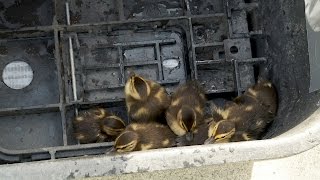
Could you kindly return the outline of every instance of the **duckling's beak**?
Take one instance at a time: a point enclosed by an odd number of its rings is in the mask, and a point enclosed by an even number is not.
[[[186,134],[186,138],[188,141],[192,141],[193,139],[193,133],[191,132],[187,132]]]
[[[135,77],[135,73],[132,71],[130,71],[128,75],[129,75],[129,78],[134,78]]]
[[[206,144],[211,144],[215,143],[215,140],[213,136],[209,138],[203,143]]]

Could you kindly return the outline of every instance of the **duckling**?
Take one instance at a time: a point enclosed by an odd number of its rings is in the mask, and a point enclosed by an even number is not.
[[[169,107],[166,112],[166,117],[167,123],[171,129],[176,135],[181,136],[186,136],[187,141],[192,141],[193,137],[193,134],[200,124],[201,125],[204,121],[204,109],[206,98],[204,92],[198,83],[194,81],[190,81],[183,85],[179,86],[175,93],[172,96],[172,101]]]
[[[204,144],[221,143],[230,142],[230,140],[234,135],[236,130],[235,127],[235,123],[231,121],[227,120],[222,120],[216,123],[212,123],[209,127],[208,134],[207,134],[209,138],[206,140],[205,140]]]
[[[108,116],[100,121],[101,127],[102,127],[102,131],[106,134],[112,139],[110,140],[115,140],[116,137],[123,131],[124,131],[126,126],[122,119],[117,116],[113,115],[109,116]]]
[[[75,138],[79,140],[81,144],[82,143],[85,143],[102,142],[106,139],[107,136],[101,132],[100,120],[102,120],[107,114],[107,113],[104,109],[100,108],[93,108],[95,109],[90,109],[85,111],[81,111],[77,117],[73,120],[74,134]]]
[[[260,139],[266,128],[268,124],[272,122],[275,116],[277,108],[277,98],[275,89],[271,83],[271,82],[263,80],[265,81],[260,81],[255,85],[247,90],[244,94],[235,99],[234,102],[228,102],[225,107],[225,109],[217,108],[215,110],[220,116],[216,122],[210,125],[208,132],[208,140],[206,140],[205,144],[211,143],[230,142],[247,141],[251,140]]]
[[[260,118],[254,123],[250,124],[247,122],[241,124],[241,122],[235,122],[228,120],[220,120],[219,122],[211,124],[208,131],[208,137],[209,137],[205,142],[204,144],[220,143],[233,142],[246,141],[255,140],[259,139],[261,135],[264,131],[266,126],[267,126],[267,122],[263,121],[265,120],[264,118]]]
[[[114,146],[114,150],[120,153],[125,152],[145,150],[172,147],[176,145],[175,140],[176,136],[170,129],[168,126],[159,123],[153,122],[147,123],[133,123],[127,126],[124,132],[123,132],[116,138]]]
[[[102,108],[92,108],[87,110],[81,111],[79,112],[79,116],[88,117],[90,117],[95,120],[100,120],[106,117],[107,115],[108,117],[108,114],[106,110]]]
[[[126,83],[125,88],[125,92],[126,104],[129,116],[131,117],[134,122],[145,122],[156,121],[164,118],[160,118],[164,113],[170,103],[170,99],[164,87],[154,81],[148,80],[133,73]]]
[[[218,107],[223,108],[225,105],[227,101],[227,100],[221,98],[217,98],[210,101],[207,101],[204,109],[205,111],[205,115],[204,124],[199,125],[198,130],[197,128],[194,132],[194,136],[193,140],[189,141],[187,140],[185,136],[181,136],[176,139],[177,143],[177,146],[182,146],[199,145],[204,144],[208,137],[208,132],[209,128],[212,123],[215,123],[215,119],[218,120],[222,119],[221,115],[219,114],[215,111]]]
[[[77,116],[73,122],[75,138],[79,140],[81,144],[82,143],[86,143],[101,142],[107,137],[104,135],[103,135],[100,129],[100,124],[93,118],[92,117],[78,116],[78,118]]]
[[[242,95],[236,98],[235,98],[234,102],[238,103],[239,104],[249,104],[247,105],[258,103],[265,108],[266,108],[269,113],[274,114],[276,113],[277,109],[277,94],[275,88],[271,82],[267,80],[263,79],[259,79],[257,84],[252,87],[251,87]]]

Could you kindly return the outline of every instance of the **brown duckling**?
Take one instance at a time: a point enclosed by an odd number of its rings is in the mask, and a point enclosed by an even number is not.
[[[251,87],[242,95],[236,98],[235,98],[234,102],[235,102],[239,104],[249,105],[253,104],[258,103],[262,106],[267,109],[268,112],[272,114],[276,114],[277,108],[277,94],[275,88],[271,82],[267,80],[259,79],[257,84],[252,87]]]
[[[164,87],[154,81],[148,80],[138,75],[132,74],[126,83],[125,88],[125,92],[126,104],[129,116],[131,117],[133,121],[138,122],[146,122],[155,121],[164,118],[161,118],[170,103],[170,99]]]
[[[208,137],[209,137],[205,142],[205,144],[220,143],[233,142],[246,141],[255,140],[259,139],[261,135],[264,131],[267,125],[264,120],[266,119],[261,118],[256,121],[256,123],[251,124],[245,123],[241,124],[241,122],[235,122],[228,120],[220,120],[219,122],[215,123],[215,122],[211,125],[210,126],[208,132]]]
[[[96,108],[92,109],[80,112],[80,114],[73,120],[74,132],[75,138],[79,140],[81,144],[82,143],[85,143],[102,142],[105,140],[106,136],[101,131],[100,120],[104,118],[107,114],[105,110],[101,108]]]
[[[217,120],[221,119],[221,115],[219,114],[215,111],[216,107],[221,107],[222,109],[227,101],[227,100],[220,98],[218,98],[211,101],[207,101],[204,110],[205,108],[205,118],[204,122],[206,123],[199,125],[199,126],[194,132],[194,136],[193,140],[189,141],[186,138],[186,136],[181,136],[176,139],[177,143],[177,146],[182,146],[199,145],[204,144],[204,143],[208,138],[208,131],[211,124],[215,122],[214,120],[216,119]]]
[[[79,116],[87,117],[91,117],[96,120],[100,120],[106,117],[107,115],[108,117],[108,112],[103,108],[92,108],[87,110],[81,111],[79,112]]]
[[[216,123],[214,121],[209,127],[209,128],[207,136],[210,137],[203,143],[206,144],[219,143],[230,142],[234,135],[236,130],[234,122],[227,120],[220,120],[220,121]]]
[[[121,134],[121,132],[125,130],[126,126],[122,119],[117,116],[113,115],[109,116],[108,116],[101,120],[100,122],[102,129],[103,132],[111,138],[111,140],[115,140],[116,137]]]
[[[175,140],[176,136],[170,129],[168,126],[154,122],[147,123],[133,123],[128,125],[124,132],[123,132],[116,138],[114,146],[114,150],[121,153],[123,152],[138,151],[143,150],[163,148],[172,147],[176,145]]]
[[[191,142],[193,138],[193,134],[199,125],[203,124],[204,114],[204,107],[206,99],[204,92],[198,83],[194,81],[190,81],[183,85],[179,86],[175,93],[173,94],[172,99],[171,105],[169,107],[166,112],[166,119],[169,126],[174,133],[179,136],[183,136],[186,135],[186,139]]]
[[[241,96],[235,99],[235,102],[230,102],[226,104],[225,109],[217,108],[215,110],[221,117],[217,116],[215,120],[218,123],[212,123],[209,128],[208,133],[209,138],[205,143],[233,142],[260,139],[266,128],[268,124],[272,122],[275,116],[277,108],[277,100],[276,91],[271,82],[267,81],[259,81],[256,85],[250,88]]]

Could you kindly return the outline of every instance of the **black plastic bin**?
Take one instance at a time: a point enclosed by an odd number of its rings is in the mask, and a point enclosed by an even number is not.
[[[209,99],[219,97],[230,98],[236,96],[254,84],[263,67],[270,70],[271,77],[278,90],[280,101],[279,115],[266,137],[272,137],[285,131],[302,121],[302,117],[307,116],[317,108],[312,97],[320,95],[316,94],[305,96],[301,93],[307,91],[309,73],[306,41],[305,22],[303,12],[303,2],[293,1],[287,4],[278,1],[238,0],[101,0],[94,1],[78,0],[67,1],[47,0],[25,1],[15,0],[0,0],[0,68],[1,72],[13,62],[26,62],[32,70],[32,82],[22,89],[13,89],[0,80],[0,158],[3,163],[10,163],[63,158],[86,155],[102,154],[112,146],[112,142],[79,145],[73,137],[72,119],[74,118],[76,109],[80,111],[98,105],[106,108],[125,119],[129,123],[124,102],[124,86],[129,73],[133,71],[158,82],[167,88],[168,92],[172,92],[178,85],[189,79],[197,79],[204,86]],[[15,74],[9,75],[13,83],[22,81],[30,76],[18,76],[25,71],[16,64]],[[303,109],[305,104],[310,104],[310,109]],[[71,70],[73,58],[75,71]],[[76,80],[76,89],[71,83]],[[299,107],[300,114],[294,109]]]

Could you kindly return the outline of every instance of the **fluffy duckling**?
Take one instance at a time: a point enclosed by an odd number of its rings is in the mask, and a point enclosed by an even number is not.
[[[94,108],[96,109],[92,109],[80,112],[80,114],[73,120],[74,132],[75,137],[80,143],[84,143],[103,142],[106,138],[106,137],[101,131],[100,120],[102,120],[106,115],[107,114],[105,110],[101,108]]]
[[[194,132],[194,137],[192,141],[188,141],[185,137],[185,136],[178,137],[176,141],[177,141],[177,146],[181,146],[200,145],[205,143],[205,141],[211,136],[208,136],[209,128],[212,128],[216,123],[216,121],[218,121],[223,118],[221,114],[219,114],[223,111],[218,111],[218,109],[223,109],[225,105],[227,102],[227,100],[220,98],[218,98],[211,101],[207,101],[206,106],[206,113],[205,123],[200,125],[199,126]],[[220,126],[223,127],[225,126]]]
[[[175,140],[176,136],[170,129],[168,126],[164,125],[154,122],[147,123],[133,123],[128,126],[124,132],[123,132],[116,138],[114,146],[114,150],[120,153],[125,152],[145,150],[152,149],[172,147],[176,145]]]
[[[216,123],[212,123],[209,128],[208,133],[208,140],[206,140],[205,144],[213,143],[230,142],[246,141],[251,140],[260,139],[266,128],[268,124],[272,122],[275,116],[277,108],[277,100],[276,91],[271,82],[263,80],[264,81],[259,81],[256,85],[250,88],[241,96],[235,99],[235,102],[228,102],[225,107],[225,109],[217,108],[215,110],[218,115],[215,119]]]
[[[206,100],[204,92],[198,83],[194,81],[190,81],[183,85],[179,86],[175,93],[173,94],[172,99],[171,105],[169,107],[166,112],[166,119],[169,126],[174,133],[179,136],[186,136],[187,141],[192,141],[193,137],[193,133],[196,131],[197,127],[203,123],[204,112],[204,108]]]
[[[106,117],[107,115],[108,117],[108,114],[106,110],[102,108],[91,108],[91,109],[80,111],[79,114],[80,118],[81,116],[84,117],[90,117],[95,120],[100,120]]]
[[[242,95],[236,98],[235,98],[234,102],[238,103],[239,104],[249,105],[258,103],[263,107],[270,113],[275,115],[277,110],[277,94],[275,88],[271,82],[267,80],[259,79],[257,84],[250,88]]]
[[[126,104],[129,116],[131,117],[133,121],[138,122],[147,122],[159,120],[162,115],[164,115],[165,110],[166,110],[170,103],[170,99],[164,87],[154,81],[148,80],[138,75],[132,74],[126,83],[125,88],[125,92]]]
[[[204,144],[221,143],[223,143],[230,142],[235,133],[236,126],[234,122],[227,120],[220,120],[220,121],[216,123],[212,123],[209,127],[209,128],[207,136],[210,137],[206,140],[205,140]]]
[[[122,119],[117,116],[111,115],[112,116],[108,116],[101,120],[100,122],[102,129],[103,132],[108,135],[111,139],[111,140],[115,140],[116,137],[121,134],[122,131],[124,131],[126,126]]]

